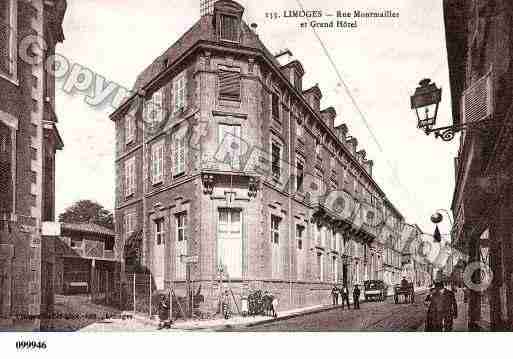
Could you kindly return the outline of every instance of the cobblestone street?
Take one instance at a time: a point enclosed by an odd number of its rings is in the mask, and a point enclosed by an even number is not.
[[[394,304],[393,299],[389,297],[386,302],[376,302],[362,303],[360,310],[335,309],[297,317],[285,320],[255,326],[247,328],[233,328],[237,331],[253,331],[257,332],[274,331],[385,331],[415,331],[424,324],[426,309],[424,302],[425,294],[418,294],[414,304]]]

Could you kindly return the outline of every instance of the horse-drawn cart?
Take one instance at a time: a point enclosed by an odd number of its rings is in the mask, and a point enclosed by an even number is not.
[[[404,299],[404,303],[414,303],[414,287],[413,282],[403,282],[400,284],[398,284],[394,286],[394,300],[395,304],[399,304],[399,296],[402,296]]]

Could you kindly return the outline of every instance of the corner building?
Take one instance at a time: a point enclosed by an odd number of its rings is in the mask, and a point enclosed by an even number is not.
[[[358,140],[348,135],[346,124],[335,127],[336,111],[331,107],[320,109],[322,93],[318,86],[303,90],[302,79],[305,71],[298,60],[282,64],[264,46],[257,35],[242,19],[244,8],[232,1],[217,1],[211,14],[203,15],[198,22],[138,77],[133,95],[110,116],[116,127],[116,244],[121,251],[130,243],[140,265],[151,271],[156,290],[173,287],[179,296],[185,293],[187,271],[183,256],[198,256],[198,262],[189,265],[195,292],[200,284],[206,310],[214,310],[221,291],[230,286],[238,299],[252,289],[268,290],[279,297],[279,309],[331,302],[330,291],[333,283],[361,284],[365,279],[382,278],[385,241],[394,231],[378,231],[374,226],[383,215],[388,199],[372,178],[373,162],[367,159],[365,151],[358,148]],[[365,203],[367,210],[345,220],[333,208],[334,201],[340,211],[349,205],[347,198]],[[335,194],[344,192],[346,200]]]

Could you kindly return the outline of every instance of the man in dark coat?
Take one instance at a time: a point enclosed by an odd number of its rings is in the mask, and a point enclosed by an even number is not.
[[[338,304],[338,299],[339,291],[335,284],[331,291],[332,299],[332,303],[334,306]]]
[[[354,287],[353,292],[353,301],[354,309],[360,309],[360,302],[359,304],[360,298],[360,294],[361,292],[357,283]]]
[[[447,289],[445,289],[442,282],[436,282],[435,287],[431,292],[426,299],[426,301],[429,305],[426,321],[426,331],[440,331],[438,332],[447,331],[452,331],[453,321],[457,316],[457,305],[454,293]]]
[[[342,309],[344,309],[344,303],[348,304],[347,305],[347,308],[350,309],[349,296],[349,291],[346,284],[344,284],[340,290],[340,293],[342,305]]]
[[[446,289],[444,290],[445,306],[446,311],[444,318],[444,332],[448,332],[453,330],[453,321],[457,318],[458,312],[457,304],[455,294],[452,290]]]

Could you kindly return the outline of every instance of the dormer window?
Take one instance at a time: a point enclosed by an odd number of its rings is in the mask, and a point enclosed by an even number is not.
[[[220,20],[220,39],[224,41],[238,42],[239,38],[239,21],[236,16],[228,15],[221,15]]]

